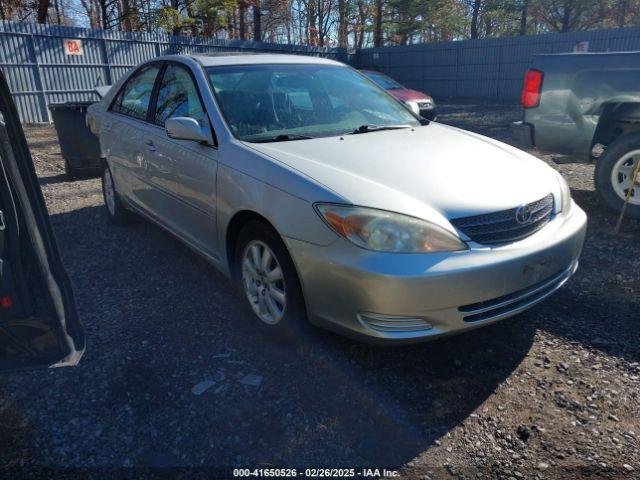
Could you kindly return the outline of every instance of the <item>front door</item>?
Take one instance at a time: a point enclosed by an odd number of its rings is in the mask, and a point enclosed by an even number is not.
[[[167,135],[164,129],[164,124],[167,119],[173,117],[188,117],[196,119],[201,125],[209,128],[209,122],[196,85],[187,67],[176,63],[168,63],[158,89],[157,97],[152,114],[154,126],[150,125],[143,136],[145,155],[152,184],[164,199],[154,206],[154,212],[165,225],[190,243],[211,257],[217,257],[216,214],[216,179],[218,150],[212,146],[192,141],[171,139]]]

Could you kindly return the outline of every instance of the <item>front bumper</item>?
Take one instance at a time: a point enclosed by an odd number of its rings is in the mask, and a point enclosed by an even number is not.
[[[424,109],[420,109],[420,116],[426,119],[431,121],[435,121],[437,119],[438,113],[437,107],[433,106],[435,107]]]
[[[586,232],[586,215],[575,203],[569,216],[559,214],[544,228],[527,238],[512,244],[490,247],[475,245],[468,251],[434,254],[397,254],[373,252],[357,248],[342,238],[328,246],[318,246],[289,238],[285,239],[300,275],[310,321],[315,324],[370,343],[392,344],[417,342],[448,335],[483,326],[524,311],[550,295],[567,281],[577,267]]]
[[[533,128],[531,124],[526,123],[522,121],[512,122],[510,125],[510,134],[512,139],[517,142],[520,147],[525,148],[531,148],[535,146]]]

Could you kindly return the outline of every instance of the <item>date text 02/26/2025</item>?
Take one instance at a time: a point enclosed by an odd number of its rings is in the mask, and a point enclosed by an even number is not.
[[[242,468],[233,470],[233,476],[237,478],[243,477],[284,478],[294,478],[298,477],[311,478],[391,478],[400,476],[398,470],[390,470],[383,468],[362,468],[358,469],[352,468],[307,468],[303,469],[289,468],[261,468],[257,469]]]

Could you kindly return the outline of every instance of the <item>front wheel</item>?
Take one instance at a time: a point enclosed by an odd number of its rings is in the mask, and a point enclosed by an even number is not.
[[[292,334],[299,333],[306,323],[306,318],[301,288],[293,262],[282,240],[270,225],[261,221],[252,221],[241,230],[236,246],[236,259],[237,272],[246,298],[256,318],[263,329],[283,333]]]
[[[625,215],[632,218],[640,219],[640,174],[632,185],[633,173],[640,160],[640,132],[621,137],[608,146],[597,161],[595,171],[595,183],[597,191],[609,206],[620,213],[628,194],[629,198]]]

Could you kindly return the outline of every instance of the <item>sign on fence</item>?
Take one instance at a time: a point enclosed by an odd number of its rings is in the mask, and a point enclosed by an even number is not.
[[[83,55],[82,41],[79,39],[64,39],[64,51],[65,55]]]
[[[574,50],[573,51],[577,53],[587,53],[589,50],[589,41],[579,41],[581,42],[577,42],[574,46]]]

